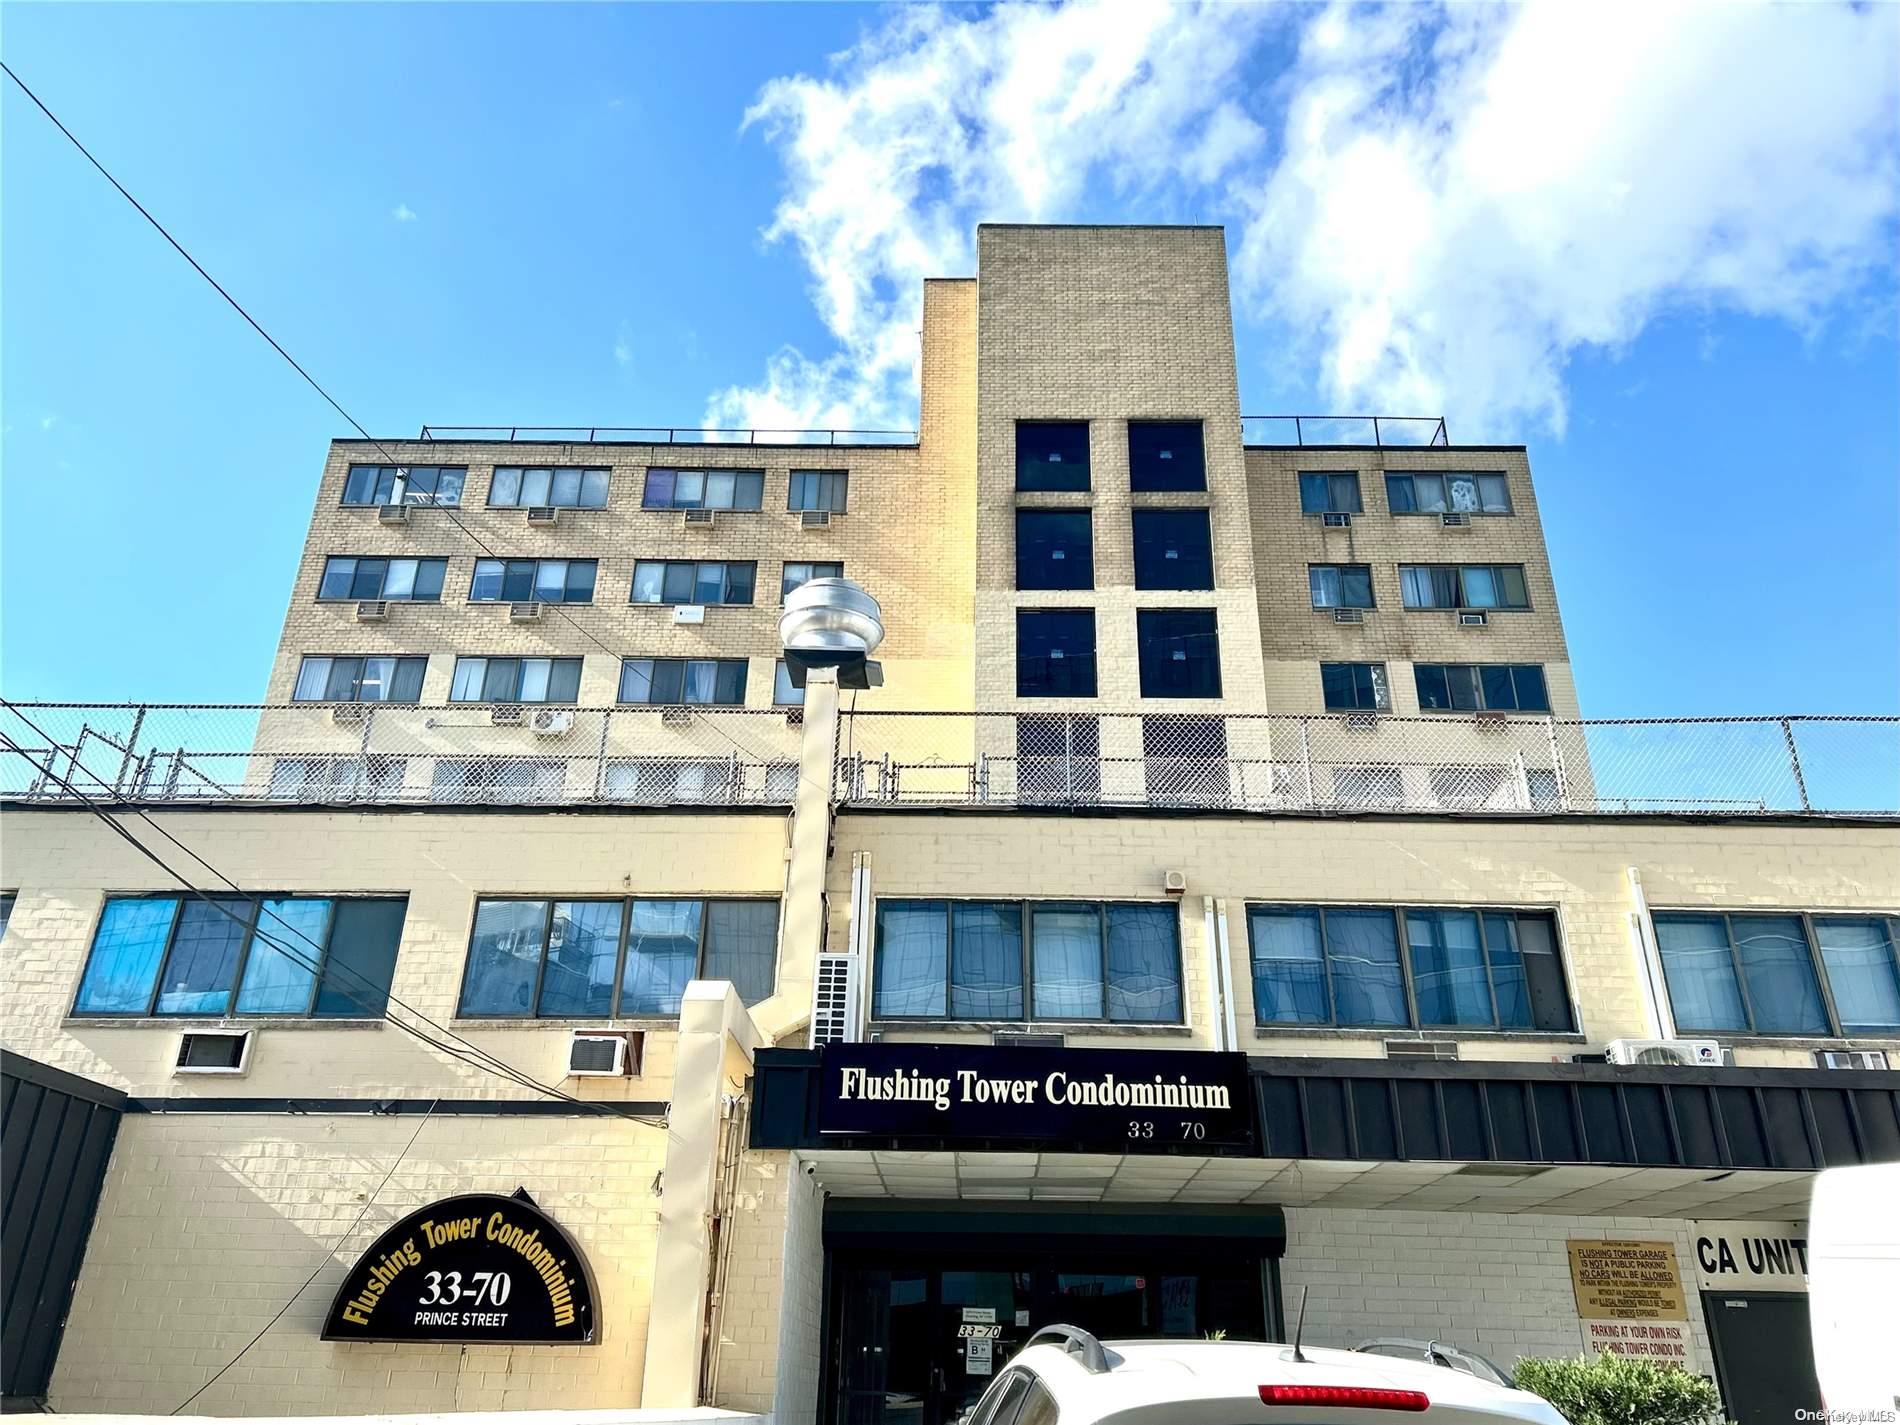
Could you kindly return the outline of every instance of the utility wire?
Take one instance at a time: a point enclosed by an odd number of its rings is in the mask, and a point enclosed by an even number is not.
[[[168,1413],[175,1417],[208,1390],[252,1349],[304,1294],[334,1257],[338,1249],[351,1239],[414,1146],[440,1102],[435,1099],[424,1114],[422,1120],[346,1232],[335,1241],[314,1270],[256,1335],[200,1387]]]
[[[18,75],[1,60],[0,68],[73,145],[74,147],[274,350],[393,467],[407,468],[290,355],[287,351],[100,162]],[[505,559],[454,514],[454,507],[442,504],[432,490],[427,493],[426,506],[442,511],[450,522],[491,559]],[[573,628],[618,664],[630,655],[618,653],[567,612],[560,603],[548,605]],[[706,726],[744,756],[751,752],[710,720]],[[409,494],[405,481],[405,499]]]

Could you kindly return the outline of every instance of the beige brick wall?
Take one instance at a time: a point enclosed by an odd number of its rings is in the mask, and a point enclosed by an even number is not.
[[[1631,930],[1627,868],[1637,867],[1652,908],[1783,908],[1819,911],[1900,911],[1900,829],[1888,827],[1689,825],[1655,821],[1483,821],[1472,819],[1045,818],[1029,816],[846,814],[839,821],[830,882],[832,948],[848,945],[850,853],[868,852],[875,896],[1161,900],[1164,873],[1181,869],[1189,885],[1180,910],[1188,1031],[1081,1029],[1071,1043],[1169,1046],[1209,1042],[1207,945],[1202,900],[1213,896],[1227,911],[1236,1017],[1242,1047],[1258,1053],[1367,1057],[1381,1055],[1382,1031],[1255,1030],[1245,908],[1251,902],[1501,906],[1554,909],[1581,1041],[1532,1035],[1458,1040],[1463,1058],[1541,1061],[1647,1033]],[[1810,1066],[1812,1044],[1743,1040],[1735,1055],[1740,1064]],[[893,1037],[938,1038],[976,1030],[897,1030]]]
[[[822,1225],[823,1193],[790,1152],[751,1151],[742,1156],[733,1227],[735,1233],[720,1312],[720,1350],[715,1404],[731,1410],[773,1411],[786,1425],[815,1418],[822,1357],[827,1343],[821,1339],[823,1266]]]
[[[121,1127],[49,1395],[59,1412],[162,1414],[180,1405],[244,1347],[294,1293],[291,1309],[189,1411],[209,1415],[292,1415],[630,1407],[639,1403],[647,1326],[655,1289],[652,1265],[659,1200],[650,1187],[666,1156],[663,1128],[596,1119],[440,1117],[419,1125],[416,1117],[133,1115]],[[592,1346],[430,1346],[326,1343],[319,1339],[324,1314],[343,1275],[382,1230],[429,1201],[465,1192],[511,1193],[519,1186],[574,1238],[594,1273],[600,1335]]]
[[[979,707],[1068,712],[1135,708],[1139,699],[1135,613],[1139,608],[1215,609],[1222,666],[1221,699],[1155,700],[1138,705],[1156,713],[1259,709],[1263,683],[1224,240],[1219,228],[985,226],[979,229],[978,337],[977,700]],[[1016,609],[1079,606],[1096,609],[1098,699],[1016,699]],[[1133,586],[1132,508],[1209,507],[1217,588],[1211,591],[1136,591]],[[1086,591],[1017,591],[1014,522],[1017,507],[1092,509],[1096,587]],[[1130,493],[1126,422],[1146,418],[1202,421],[1209,489],[1204,493]],[[1020,419],[1089,420],[1091,490],[1085,493],[1021,493],[1015,491],[1015,424]]]

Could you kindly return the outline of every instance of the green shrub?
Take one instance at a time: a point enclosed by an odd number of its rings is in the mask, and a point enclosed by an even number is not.
[[[1518,1386],[1539,1395],[1556,1407],[1573,1425],[1695,1425],[1720,1415],[1720,1396],[1713,1382],[1678,1367],[1629,1358],[1607,1351],[1594,1358],[1519,1360],[1512,1372]]]

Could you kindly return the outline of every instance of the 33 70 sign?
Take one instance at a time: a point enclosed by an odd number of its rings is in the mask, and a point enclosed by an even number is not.
[[[592,1281],[581,1255],[566,1234],[524,1195],[475,1194],[445,1199],[409,1215],[382,1234],[348,1274],[333,1301],[323,1332],[324,1339],[392,1342],[582,1344],[594,1340],[596,1321]]]

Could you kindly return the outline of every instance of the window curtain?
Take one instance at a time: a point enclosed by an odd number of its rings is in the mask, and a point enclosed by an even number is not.
[[[1037,1018],[1062,1019],[1100,1019],[1103,1014],[1103,952],[1100,921],[1094,907],[1039,906],[1031,909],[1034,998],[1034,1013]]]
[[[1113,1021],[1174,1023],[1182,1019],[1182,992],[1178,934],[1178,913],[1172,905],[1108,906],[1106,957],[1108,1018]]]
[[[949,1014],[955,1018],[1015,1020],[1023,1019],[1023,955],[1021,909],[1017,904],[957,903],[950,908],[952,922]]]
[[[1894,947],[1890,934],[1891,922],[1880,919],[1823,919],[1812,921],[1843,1033],[1900,1036],[1900,967],[1896,966]]]
[[[878,907],[876,938],[876,977],[873,1012],[876,1017],[943,1017],[946,1012],[947,922],[944,902],[884,901]]]
[[[1326,942],[1337,1024],[1356,1026],[1404,1026],[1410,1023],[1399,959],[1395,917],[1390,910],[1330,910],[1325,915]]]
[[[1826,1035],[1831,1031],[1801,919],[1793,916],[1731,916],[1730,921],[1746,984],[1748,1002],[1752,1010],[1757,1033]]]
[[[1748,1024],[1723,921],[1719,916],[1654,916],[1654,926],[1674,1015],[1681,1031],[1747,1031]]]
[[[1328,1024],[1332,1017],[1328,999],[1319,910],[1255,910],[1250,917],[1256,1019],[1264,1023]]]

